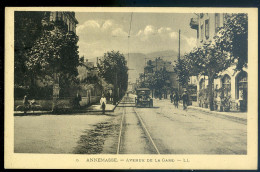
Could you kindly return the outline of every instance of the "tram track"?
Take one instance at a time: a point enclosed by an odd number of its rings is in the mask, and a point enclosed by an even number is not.
[[[124,106],[124,103],[123,105],[123,112],[121,120],[120,128],[118,140],[117,153],[118,155],[120,151],[120,148],[122,136],[123,123],[124,121],[126,109]]]
[[[148,144],[147,146],[151,148],[152,147],[153,152],[157,154],[160,154],[160,152],[155,143],[152,137],[140,115],[139,115],[137,111],[136,113],[135,106],[133,106],[134,103],[129,101],[130,99],[127,97],[125,97],[124,97],[122,101],[121,103],[120,101],[120,108],[121,106],[123,111],[121,121],[119,134],[118,141],[117,150],[117,154],[120,154],[122,150],[121,150],[123,142],[122,144],[122,142],[123,132],[125,124],[126,107],[127,108],[131,108],[133,109],[132,113],[134,113],[136,118],[137,118],[138,122],[139,125],[143,132],[146,136],[146,138],[150,144],[146,143],[143,144]],[[129,106],[130,103],[132,106]],[[128,100],[126,99],[127,98],[128,98]]]

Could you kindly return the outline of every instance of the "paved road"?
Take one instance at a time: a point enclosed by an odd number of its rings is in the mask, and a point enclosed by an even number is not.
[[[83,134],[83,137],[87,132],[93,130],[97,124],[108,121],[115,117],[107,115],[103,115],[99,114],[88,114],[52,115],[26,116],[15,116],[14,121],[14,152],[17,153],[73,153],[75,149],[78,145],[78,142]]]
[[[247,125],[209,115],[207,113],[196,111],[189,109],[185,111],[180,108],[176,110],[173,105],[164,101],[154,100],[154,108],[142,108],[128,107],[128,112],[133,112],[134,108],[136,112],[140,115],[156,146],[161,154],[247,154]],[[132,127],[129,129],[125,128],[124,137],[127,138],[135,137],[132,145],[128,146],[129,142],[124,145],[126,151],[123,153],[136,153],[136,149],[132,146],[138,147],[138,153],[140,153],[140,147],[143,147],[143,153],[147,153],[151,147],[143,146],[148,142],[146,137],[142,136],[145,134],[140,131],[140,125],[133,113],[128,113],[126,116],[125,125]],[[131,130],[135,131],[138,134],[134,134]],[[145,137],[146,141],[143,141]],[[140,135],[138,140],[138,135]]]

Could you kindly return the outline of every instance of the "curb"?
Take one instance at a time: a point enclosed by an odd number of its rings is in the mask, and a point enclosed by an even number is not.
[[[188,106],[188,110],[189,108],[191,109],[204,112],[211,115],[218,117],[220,117],[233,120],[235,121],[239,121],[244,124],[248,123],[247,122],[247,119],[241,118],[238,117],[225,115],[220,113],[216,111],[211,111],[205,110],[202,108],[197,108],[192,106]],[[179,105],[183,106],[182,104]]]
[[[14,116],[24,116],[37,115],[52,114],[54,115],[59,114],[65,114],[80,113],[95,112],[102,112],[102,110],[91,110],[85,109],[87,110],[71,110],[65,111],[55,112],[51,111],[37,112],[27,112],[26,114],[22,113],[20,113],[14,112]],[[111,110],[105,110],[105,112],[114,112],[114,111],[118,105],[119,103],[118,101],[117,103],[113,109]]]
[[[44,112],[32,112],[24,114],[25,113],[20,113],[14,112],[14,116],[24,116],[37,115],[51,114],[52,114],[52,111],[48,111]]]

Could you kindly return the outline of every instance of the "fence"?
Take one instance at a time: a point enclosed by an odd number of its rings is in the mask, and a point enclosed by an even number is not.
[[[59,109],[71,109],[73,106],[73,99],[76,97],[68,97],[64,98],[62,97],[57,99],[56,108]],[[39,99],[35,99],[37,107],[37,110],[51,111],[52,109],[53,104],[53,100],[51,99],[43,100]],[[80,104],[82,107],[86,107],[92,104],[98,103],[100,99],[100,96],[91,96],[89,97],[82,97],[82,101],[81,99]],[[14,100],[14,110],[22,110],[23,108],[23,100],[21,99],[17,99],[19,100]],[[30,99],[29,102],[31,101]]]

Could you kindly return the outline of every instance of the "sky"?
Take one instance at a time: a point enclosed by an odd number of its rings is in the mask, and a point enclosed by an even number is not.
[[[192,17],[196,17],[196,15],[191,13],[189,14],[181,13],[144,13],[100,12],[76,12],[76,17],[79,23],[76,30],[77,34],[79,37],[79,54],[87,58],[91,58],[103,56],[108,51],[115,50],[125,54],[130,53],[149,53],[158,51],[171,50],[178,51],[178,37],[179,28],[181,31],[181,54],[188,52],[196,46],[196,30],[190,28],[189,24]],[[132,15],[131,30],[130,28],[131,14]]]

